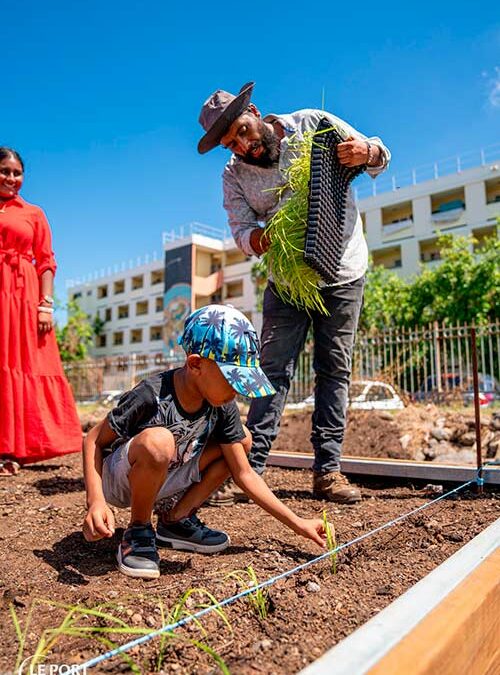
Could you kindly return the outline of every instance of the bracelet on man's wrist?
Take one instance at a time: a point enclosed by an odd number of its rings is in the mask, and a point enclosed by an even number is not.
[[[39,312],[50,313],[50,314],[54,313],[54,309],[52,307],[48,307],[40,305],[38,308],[37,308]]]

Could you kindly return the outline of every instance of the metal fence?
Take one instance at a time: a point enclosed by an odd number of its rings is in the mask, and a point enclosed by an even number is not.
[[[358,332],[353,357],[353,380],[378,380],[389,383],[414,400],[429,400],[442,401],[460,397],[472,387],[473,369],[472,363],[471,326],[442,324],[435,322],[426,327],[410,329],[390,329],[368,333]],[[486,388],[500,380],[500,325],[498,321],[476,327],[476,349],[480,379]],[[292,382],[289,398],[291,402],[300,401],[312,393],[314,387],[313,350],[306,349],[300,357],[295,378]]]
[[[87,401],[96,401],[112,392],[125,391],[136,385],[139,381],[155,374],[178,366],[184,360],[180,357],[168,360],[164,355],[133,355],[125,357],[112,357],[64,364],[64,369],[67,377],[72,387],[75,398],[78,402]]]
[[[398,390],[414,400],[429,400],[442,401],[457,398],[472,387],[472,369],[471,326],[440,324],[436,322],[424,328],[404,329],[390,329],[368,333],[358,332],[353,357],[353,380],[380,380],[396,386]],[[118,357],[65,364],[65,370],[74,392],[77,401],[97,400],[107,392],[128,390],[141,380],[158,372],[176,367],[184,361],[181,355],[173,360],[159,354],[152,356],[133,355],[129,357]],[[494,378],[500,382],[500,324],[498,320],[493,323],[476,327],[477,340],[476,349],[480,378],[494,383]],[[314,391],[314,345],[308,344],[300,357],[290,390],[289,402],[302,401]]]

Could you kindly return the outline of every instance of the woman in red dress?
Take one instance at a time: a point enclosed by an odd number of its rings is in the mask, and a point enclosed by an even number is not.
[[[81,450],[82,434],[71,390],[63,372],[53,326],[53,282],[56,266],[52,250],[50,229],[42,209],[24,201],[18,194],[24,179],[24,165],[18,152],[0,146],[0,476],[16,474],[22,465]]]

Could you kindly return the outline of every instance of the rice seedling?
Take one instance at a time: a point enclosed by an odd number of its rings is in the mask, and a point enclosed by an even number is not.
[[[36,598],[30,605],[24,624],[24,629],[13,605],[8,606],[18,643],[18,650],[14,672],[17,672],[23,662],[29,657],[29,668],[28,672],[32,673],[37,666],[45,660],[58,642],[65,637],[91,639],[108,648],[113,648],[118,645],[107,636],[113,634],[142,635],[148,633],[149,629],[130,626],[126,622],[110,613],[98,608],[90,608],[77,605],[70,605],[53,601]],[[26,655],[26,640],[28,633],[33,627],[33,618],[36,610],[44,606],[54,610],[60,610],[64,612],[62,620],[56,627],[43,630],[34,650],[30,650],[30,654]],[[121,658],[127,663],[131,672],[140,673],[140,669],[127,654],[122,654]],[[99,621],[102,625],[88,625],[80,622],[91,618]]]
[[[327,547],[328,551],[333,551],[337,548],[336,535],[334,525],[328,522],[326,508],[323,511],[323,524],[324,530],[326,534],[326,539]],[[330,561],[332,574],[336,575],[337,569],[337,554],[335,551],[330,557]]]
[[[193,616],[197,611],[217,604],[217,600],[206,588],[191,588],[181,595],[169,613],[165,613],[163,602],[159,600],[160,613],[163,626],[174,624],[186,618],[190,618],[200,632],[204,640],[207,636],[207,632],[199,620]],[[229,671],[222,657],[211,647],[205,642],[170,631],[161,634],[158,655],[156,662],[156,670],[160,671],[165,660],[167,648],[172,639],[179,640],[192,645],[208,654],[217,664],[224,675],[229,675]],[[215,614],[220,618],[231,633],[232,627],[223,609],[219,607],[214,607]],[[199,597],[195,601],[195,596]]]
[[[271,243],[263,259],[272,275],[278,293],[283,300],[306,310],[315,310],[327,315],[328,313],[320,293],[321,277],[317,272],[307,265],[304,259],[305,236],[307,227],[311,148],[313,144],[320,145],[320,135],[331,129],[326,129],[319,132],[306,132],[302,139],[292,139],[289,146],[293,153],[293,159],[285,170],[286,185],[278,189],[278,199],[288,198],[268,223],[264,231]]]
[[[268,591],[258,588],[259,582],[253,568],[250,564],[245,570],[237,570],[228,574],[227,578],[235,579],[239,585],[241,590],[245,590],[252,587],[256,587],[255,591],[246,596],[252,608],[259,618],[263,620],[267,618],[269,612],[270,602]]]
[[[66,638],[77,638],[96,642],[107,650],[116,648],[125,638],[117,642],[118,636],[138,636],[152,634],[155,629],[131,625],[111,612],[117,606],[107,602],[94,607],[67,604],[36,598],[30,605],[23,626],[14,606],[10,604],[9,609],[18,645],[17,655],[14,672],[18,671],[22,664],[29,658],[29,668],[26,672],[37,672],[37,666],[46,660],[56,645]],[[199,621],[191,615],[198,610],[217,604],[216,598],[207,590],[200,588],[193,588],[182,594],[170,612],[166,613],[162,600],[158,599],[162,625],[171,625],[189,616],[201,634],[201,638],[189,638],[179,633],[167,632],[160,635],[159,655],[155,665],[160,670],[165,657],[165,647],[170,640],[179,640],[205,652],[212,658],[225,675],[230,673],[223,659],[213,648],[204,641],[207,637],[207,632]],[[60,611],[63,619],[54,627],[44,629],[34,648],[27,649],[27,635],[35,631],[34,618],[42,607],[46,607],[53,613]],[[128,672],[139,673],[143,671],[126,652],[119,657],[127,664]],[[231,626],[222,608],[215,608],[214,613],[220,617],[228,629],[232,632]],[[198,600],[192,603],[193,596],[197,596]],[[192,614],[187,608],[187,604],[191,605]],[[73,648],[68,644],[68,652]]]

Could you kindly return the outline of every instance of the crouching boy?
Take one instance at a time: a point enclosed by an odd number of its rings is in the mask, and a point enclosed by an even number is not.
[[[275,391],[260,367],[258,339],[254,328],[244,315],[234,308],[221,305],[209,305],[191,314],[186,320],[183,334],[179,340],[186,353],[185,365],[177,369],[163,372],[143,381],[122,396],[117,406],[88,433],[84,445],[84,470],[88,511],[83,524],[84,536],[89,542],[114,535],[114,516],[108,504],[131,509],[130,522],[118,547],[117,559],[120,572],[132,577],[155,578],[159,576],[159,560],[157,546],[204,553],[221,551],[230,544],[229,536],[224,532],[210,529],[195,516],[196,511],[229,476],[257,504],[295,532],[324,546],[325,535],[322,520],[301,518],[282,503],[250,466],[247,457],[251,447],[251,434],[243,427],[235,400],[236,393],[249,397],[273,395]],[[156,533],[151,522],[153,509],[158,513]]]

